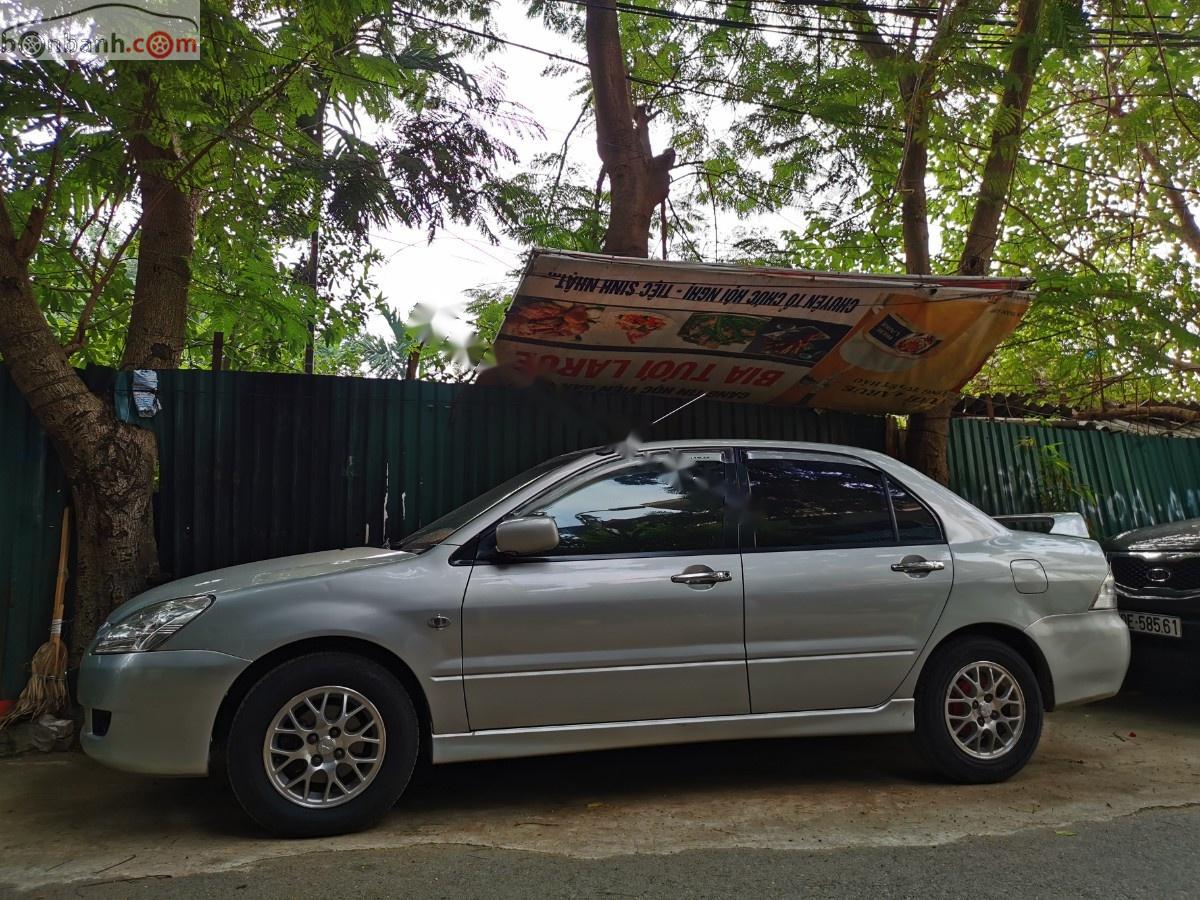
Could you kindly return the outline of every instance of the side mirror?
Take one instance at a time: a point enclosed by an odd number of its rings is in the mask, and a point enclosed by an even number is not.
[[[506,520],[499,523],[495,531],[496,549],[501,553],[517,555],[535,555],[547,552],[557,547],[559,543],[559,534],[555,521],[547,516],[529,516]]]

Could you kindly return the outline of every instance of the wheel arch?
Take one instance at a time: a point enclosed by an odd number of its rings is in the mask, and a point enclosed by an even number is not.
[[[1043,699],[1043,707],[1047,712],[1053,711],[1055,704],[1053,677],[1047,660],[1035,641],[1019,629],[1012,626],[998,623],[975,623],[956,630],[944,636],[926,657],[918,682],[918,689],[928,670],[929,661],[948,643],[967,637],[989,637],[1008,645],[1022,656],[1034,671]]]
[[[431,752],[432,717],[427,697],[413,671],[402,659],[386,648],[366,639],[344,636],[329,636],[306,639],[283,645],[256,659],[237,677],[226,693],[218,709],[210,739],[209,756],[210,771],[224,766],[224,751],[234,714],[253,685],[272,669],[292,659],[314,652],[344,652],[364,657],[381,665],[396,677],[411,697],[420,725],[420,756],[427,762]]]

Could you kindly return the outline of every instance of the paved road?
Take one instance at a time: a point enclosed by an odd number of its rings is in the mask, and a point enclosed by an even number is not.
[[[1196,897],[1200,878],[1200,808],[1143,812],[1105,823],[1058,830],[1040,829],[1006,837],[974,838],[940,846],[819,851],[725,850],[690,851],[663,856],[626,855],[599,860],[584,860],[539,853],[446,845],[370,851],[320,852],[260,863],[237,871],[180,877],[152,876],[134,880],[120,879],[34,891],[32,897],[147,898],[168,895],[174,898],[361,897],[479,898],[670,897],[850,897],[1045,898]]]
[[[166,885],[194,896],[480,896],[610,896],[735,894],[928,895],[927,886],[954,897],[1193,895],[1200,834],[1200,703],[1130,696],[1050,715],[1042,745],[1027,769],[1006,784],[965,787],[933,780],[905,736],[765,741],[657,748],[439,767],[426,774],[379,826],[363,833],[309,842],[275,840],[252,827],[227,790],[203,781],[141,778],[107,770],[78,754],[55,754],[0,761],[0,898],[17,891],[54,896],[158,895]]]

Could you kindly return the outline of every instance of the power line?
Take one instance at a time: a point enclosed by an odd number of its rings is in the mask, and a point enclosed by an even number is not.
[[[587,69],[588,62],[465,26],[401,10],[400,15],[435,26],[463,32],[499,44],[509,46]],[[809,111],[761,100],[747,100],[683,85],[674,85],[629,74],[625,77],[631,82],[658,88],[666,88],[681,93],[688,93],[719,100],[726,103],[742,104],[805,118],[811,118]],[[1077,166],[1046,158],[1034,157],[1018,152],[1018,157],[1026,161],[1039,163],[1091,175],[1097,175],[1113,181],[1137,185],[1145,184],[1165,189],[1172,189],[1200,196],[1200,189],[1190,189],[1147,180],[1127,178]],[[868,126],[864,123],[863,127],[887,133],[900,133],[902,129],[898,126]],[[745,91],[747,87],[734,83],[711,79],[716,83],[723,84],[739,91]],[[966,144],[977,149],[988,149],[977,145]]]
[[[399,11],[405,17],[437,27],[455,30],[499,44],[510,46],[576,66],[587,67],[586,61],[577,59],[500,37],[491,33],[405,11]],[[810,116],[805,110],[765,101],[740,100],[727,95],[687,86],[662,82],[631,75],[626,76],[632,82],[659,88],[702,96],[728,103],[738,103],[801,117]],[[1035,157],[1020,152],[1020,157],[1029,162],[1052,166],[1120,183],[1143,184],[1199,195],[1199,190],[1127,178],[1047,158]],[[257,47],[243,46],[214,39],[218,43],[247,50],[292,64],[302,63],[315,70],[393,90],[395,86],[379,80],[321,65],[310,60],[303,60]],[[269,155],[277,151],[225,129],[206,129],[202,126],[192,125],[200,130],[209,130],[212,134],[243,142]],[[278,141],[279,135],[269,135],[247,122],[243,126],[258,136],[272,142]],[[86,154],[77,154],[117,173],[119,169],[111,167],[107,162]],[[899,127],[865,126],[886,132],[899,132]],[[738,91],[745,91],[744,86],[716,81]],[[808,1],[814,5],[846,6],[831,1],[824,4]],[[118,108],[133,112],[140,112],[113,103]],[[155,117],[166,123],[166,117]]]
[[[642,85],[701,96],[727,103],[737,103],[804,118],[811,117],[806,110],[762,100],[747,100],[695,87],[669,83],[627,74],[628,80]],[[458,31],[496,43],[535,53],[551,59],[584,68],[589,64],[585,61],[501,37],[491,33],[405,11],[399,11],[402,16],[438,27]],[[1018,156],[1028,162],[1055,167],[1115,182],[1138,185],[1143,184],[1200,196],[1200,190],[1146,180],[1127,178],[1107,172],[1074,165],[1050,158],[1037,157],[1019,151]],[[315,70],[391,90],[395,87],[386,82],[323,65],[309,60],[302,63]],[[218,43],[252,52],[291,64],[302,62],[297,58],[258,47],[244,46],[214,39]],[[269,147],[228,131],[208,129],[214,135],[222,134],[266,153],[274,152]],[[278,140],[279,135],[269,135],[247,122],[244,126],[259,137],[272,142]],[[888,133],[900,133],[899,126],[873,126],[862,123],[862,127]],[[739,92],[746,91],[745,85],[713,79],[717,83]],[[82,154],[103,166],[104,161]],[[126,111],[139,112],[116,104],[112,104]],[[976,145],[966,144],[977,149],[987,149]],[[169,122],[165,117],[157,117],[164,122]],[[194,126],[205,131],[203,126]]]
[[[579,67],[588,68],[586,61],[502,37],[489,32],[403,10],[397,10],[400,15],[432,26],[456,31],[499,44],[509,46]],[[694,87],[668,83],[628,74],[627,80],[642,85],[701,96],[727,103],[737,103],[804,118],[811,118],[809,111],[762,100],[746,100]],[[1137,185],[1144,184],[1200,196],[1200,189],[1193,189],[1146,180],[1126,178],[1109,173],[1072,165],[1048,158],[1034,157],[1019,152],[1017,156],[1028,161],[1104,178],[1111,181]],[[390,89],[387,83],[353,73],[332,69],[313,62],[305,63],[316,69]],[[248,48],[255,52],[271,56],[290,63],[296,62],[295,58],[257,48]],[[887,133],[900,133],[900,126],[869,126],[864,123],[863,127]],[[745,91],[745,86],[717,79],[710,80],[740,92]],[[577,4],[582,0],[557,0]],[[829,5],[842,5],[833,0],[828,0]],[[810,3],[818,3],[822,0],[804,0]]]
[[[851,26],[837,27],[827,24],[824,18],[817,16],[818,26],[746,21],[726,17],[691,14],[671,9],[644,6],[627,0],[615,0],[613,8],[628,14],[679,22],[710,25],[729,30],[806,37],[815,37],[855,44],[862,42],[863,32]],[[1084,45],[1094,49],[1099,47],[1121,49],[1156,47],[1151,41],[1141,42],[1137,38],[1153,38],[1155,33],[1122,29],[1087,28],[1087,33],[1093,37],[1108,36],[1108,41]],[[1009,42],[999,34],[991,35],[976,29],[963,28],[957,32],[965,45],[979,49],[1008,46]],[[1200,38],[1190,34],[1159,31],[1164,46],[1173,49],[1200,47]],[[768,13],[790,18],[812,18],[801,12],[772,10]],[[551,0],[555,2],[587,8],[588,0]],[[928,26],[916,26],[928,39],[936,30]],[[1002,27],[1002,20],[985,20],[980,23]],[[698,0],[716,6],[719,0]],[[783,7],[806,4],[782,4]]]
[[[726,8],[739,5],[748,9],[759,8],[770,14],[827,21],[820,13],[802,12],[806,8],[843,10],[853,12],[873,12],[914,21],[918,28],[930,32],[935,30],[935,26],[919,25],[921,20],[935,21],[943,13],[939,8],[910,6],[900,7],[869,3],[843,2],[839,0],[692,0],[713,7]],[[1145,15],[1123,12],[1119,15],[1102,11],[1086,18],[1111,21],[1122,20],[1147,20],[1152,24],[1159,20],[1186,25],[1193,20],[1184,17]],[[1109,35],[1154,38],[1154,31],[1136,31],[1085,26],[1086,32],[1093,35]],[[976,19],[977,25],[988,25],[1007,29],[1015,26],[1015,20],[996,16],[983,16]],[[1167,34],[1187,41],[1189,46],[1196,40],[1194,32],[1159,32],[1160,35]],[[632,4],[632,0],[620,0],[620,2]],[[1151,41],[1144,46],[1154,46]]]

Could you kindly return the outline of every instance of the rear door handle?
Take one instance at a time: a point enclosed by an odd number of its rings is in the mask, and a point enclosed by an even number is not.
[[[945,564],[939,561],[920,559],[909,560],[907,559],[891,565],[892,572],[904,573],[912,575],[927,574],[931,572],[944,570]]]
[[[732,577],[730,571],[718,571],[709,570],[705,571],[687,571],[671,576],[672,583],[691,585],[712,585],[718,583],[731,581]]]

